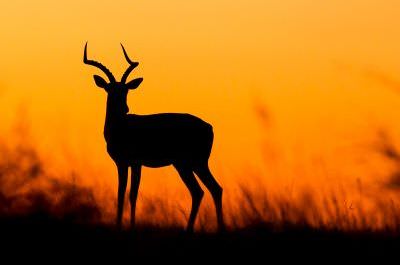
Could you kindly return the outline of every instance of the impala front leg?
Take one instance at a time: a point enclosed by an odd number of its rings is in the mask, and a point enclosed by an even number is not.
[[[131,213],[131,228],[133,231],[135,224],[135,214],[136,204],[141,176],[141,166],[139,165],[132,165],[131,168],[131,188],[130,193]]]
[[[128,167],[128,166],[120,164],[117,165],[118,171],[118,193],[117,220],[117,226],[118,230],[121,230],[122,226],[122,219],[124,200],[127,183]]]

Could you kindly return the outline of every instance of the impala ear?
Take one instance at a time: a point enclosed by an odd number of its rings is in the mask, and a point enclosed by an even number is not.
[[[127,83],[126,86],[129,89],[135,89],[140,85],[143,80],[143,78],[136,78],[138,79],[134,79]]]
[[[105,89],[106,91],[107,89],[108,83],[101,77],[97,75],[94,75],[94,79],[97,86]]]

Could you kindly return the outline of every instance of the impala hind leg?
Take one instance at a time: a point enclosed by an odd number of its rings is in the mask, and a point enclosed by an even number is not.
[[[192,205],[190,214],[187,226],[187,232],[192,233],[194,229],[194,225],[201,201],[203,197],[204,193],[196,179],[196,178],[191,169],[184,166],[178,166],[174,165],[184,183],[189,190],[192,198]]]
[[[124,200],[127,183],[128,170],[128,166],[122,165],[117,165],[118,171],[118,191],[117,212],[117,216],[116,221],[118,230],[122,229],[122,219]]]
[[[131,214],[131,229],[133,229],[135,225],[135,214],[136,204],[141,175],[141,166],[139,165],[133,165],[135,166],[131,166],[131,185],[130,194]]]
[[[206,187],[210,192],[214,201],[219,231],[223,231],[225,230],[225,226],[223,218],[222,203],[222,196],[223,190],[222,188],[215,179],[210,170],[207,162],[195,168],[194,171]]]

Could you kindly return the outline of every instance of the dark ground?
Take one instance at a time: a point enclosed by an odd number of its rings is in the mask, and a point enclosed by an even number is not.
[[[372,233],[368,232],[346,233],[295,228],[287,228],[280,231],[273,231],[266,227],[254,227],[250,229],[233,231],[218,235],[214,233],[196,233],[190,236],[180,229],[172,229],[138,227],[135,233],[128,231],[117,232],[112,227],[97,225],[81,225],[41,216],[0,218],[1,252],[1,257],[16,261],[26,260],[30,263],[38,261],[50,262],[56,264],[62,261],[75,264],[85,261],[92,263],[99,261],[112,261],[112,264],[129,263],[133,264],[156,263],[160,264],[179,263],[189,264],[198,263],[210,264],[215,263],[238,262],[246,264],[279,264],[283,262],[298,263],[303,262],[320,264],[333,263],[375,261],[381,264],[389,262],[396,264],[400,257],[400,237],[389,233]]]

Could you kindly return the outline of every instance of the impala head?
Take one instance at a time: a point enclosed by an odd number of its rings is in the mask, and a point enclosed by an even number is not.
[[[137,78],[127,82],[127,79],[132,70],[138,66],[138,62],[134,62],[130,60],[125,49],[123,45],[121,44],[125,58],[129,64],[129,66],[123,75],[120,82],[116,81],[116,80],[111,71],[107,69],[104,65],[96,61],[87,59],[87,42],[84,49],[84,63],[90,65],[94,66],[100,69],[108,77],[108,82],[98,75],[94,75],[94,80],[97,86],[102,88],[108,93],[107,100],[107,104],[108,110],[117,114],[125,114],[129,112],[129,109],[127,103],[127,94],[130,89],[136,89],[140,84],[143,80],[143,78]]]

